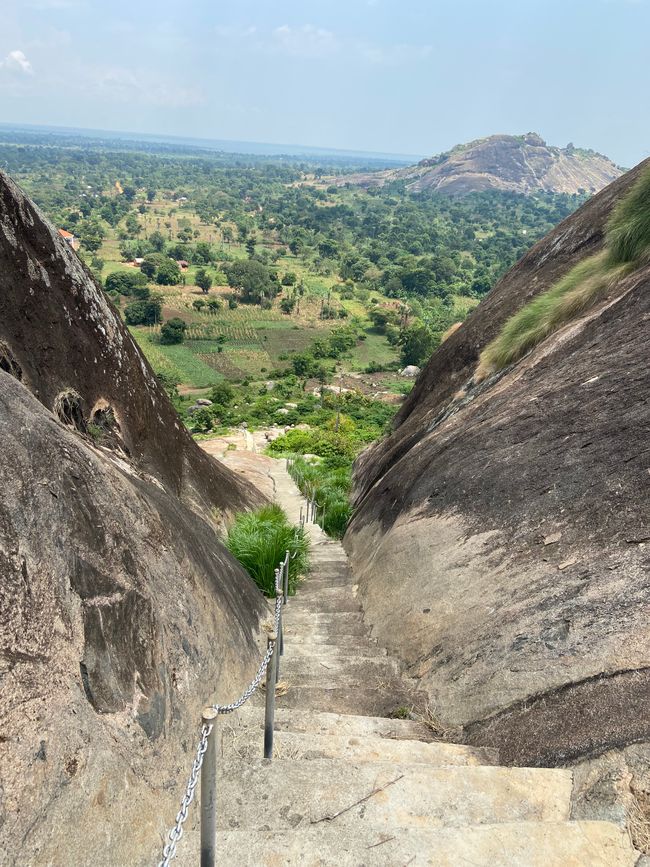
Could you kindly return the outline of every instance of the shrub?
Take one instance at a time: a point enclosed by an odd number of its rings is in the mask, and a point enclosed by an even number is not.
[[[289,563],[289,594],[295,593],[299,576],[307,571],[309,544],[305,529],[290,524],[284,511],[277,505],[273,504],[251,513],[245,513],[238,515],[228,534],[226,545],[230,551],[249,573],[262,592],[267,596],[275,597],[275,570],[284,558],[287,550],[292,554]]]
[[[134,294],[135,287],[146,287],[147,279],[145,275],[140,271],[134,271],[132,272],[117,272],[109,274],[105,280],[105,288],[107,292],[111,292],[115,291],[126,296]]]
[[[166,345],[178,344],[183,342],[185,332],[187,325],[182,319],[175,317],[162,324],[160,338],[160,343]]]
[[[156,282],[160,285],[177,285],[181,283],[181,274],[180,269],[177,263],[171,259],[167,259],[158,266],[155,276]]]
[[[159,298],[153,296],[148,300],[139,300],[130,304],[125,308],[124,313],[127,324],[132,325],[153,325],[160,321],[161,311],[162,306]]]
[[[332,468],[327,461],[316,463],[308,463],[299,457],[294,459],[291,474],[302,493],[306,496],[314,496],[319,507],[318,519],[325,533],[335,538],[342,538],[345,533],[352,511],[349,501],[349,494],[351,487],[351,460],[344,466]]]

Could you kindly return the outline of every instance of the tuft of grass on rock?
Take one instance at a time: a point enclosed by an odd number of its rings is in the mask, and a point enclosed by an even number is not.
[[[605,246],[603,251],[579,263],[546,292],[536,297],[505,322],[499,335],[482,352],[475,376],[476,382],[520,359],[529,351],[562,326],[603,299],[617,280],[640,263],[650,252],[650,171],[646,171],[616,207],[607,225]]]
[[[604,266],[606,253],[600,253],[578,264],[548,291],[538,296],[507,320],[497,338],[488,345],[482,354],[476,376],[477,381],[493,372],[502,369],[517,360],[564,324],[605,296],[612,282],[621,273],[619,268],[609,271]]]
[[[620,265],[635,262],[641,259],[650,247],[650,169],[642,174],[631,190],[615,207],[607,226],[607,240],[608,260],[611,265]]]
[[[289,564],[289,594],[294,595],[299,577],[307,571],[308,561],[309,541],[303,528],[290,524],[285,513],[280,506],[273,504],[253,512],[239,514],[230,529],[226,541],[227,548],[249,573],[262,592],[269,597],[275,597],[275,570],[284,558],[287,550],[292,554]]]

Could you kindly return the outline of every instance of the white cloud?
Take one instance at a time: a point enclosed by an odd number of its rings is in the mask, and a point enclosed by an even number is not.
[[[17,49],[10,51],[0,63],[0,69],[5,69],[18,74],[29,75],[33,75],[33,68],[23,51]]]
[[[360,56],[369,63],[379,65],[400,66],[425,60],[432,54],[432,45],[397,44],[387,45],[379,45],[364,43],[359,43],[358,48]]]
[[[310,24],[294,26],[285,23],[269,31],[262,31],[253,26],[247,27],[220,26],[215,29],[217,36],[232,48],[236,46],[240,50],[281,54],[301,58],[326,58],[336,55],[371,65],[398,66],[417,63],[427,59],[433,51],[432,45],[426,44],[394,43],[383,44],[366,42],[352,37],[343,37],[329,30]],[[370,5],[380,0],[366,0]]]
[[[308,24],[296,28],[285,24],[273,29],[272,36],[275,46],[280,50],[293,56],[310,57],[324,57],[336,53],[340,47],[339,41],[331,31]]]
[[[101,97],[118,102],[146,105],[166,106],[174,108],[200,105],[205,103],[205,96],[200,89],[185,87],[165,81],[142,70],[137,71],[120,67],[91,70],[87,82],[89,88]]]

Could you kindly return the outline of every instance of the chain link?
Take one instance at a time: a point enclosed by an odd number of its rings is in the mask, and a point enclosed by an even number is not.
[[[183,826],[188,817],[190,806],[194,798],[195,792],[208,743],[208,738],[213,729],[213,725],[202,724],[201,735],[185,793],[181,802],[181,807],[176,817],[176,823],[168,835],[168,841],[163,848],[162,859],[156,867],[168,867],[176,855],[177,845],[183,835]],[[265,674],[274,652],[277,642],[277,638],[269,643],[256,674],[247,688],[237,700],[227,705],[214,705],[210,706],[220,715],[232,713],[246,703],[258,688]],[[281,589],[281,569],[275,569],[275,592],[274,634],[278,636],[283,600]],[[286,555],[282,565],[286,562]]]
[[[158,867],[167,867],[175,856],[178,843],[183,835],[183,825],[187,819],[190,806],[194,798],[195,790],[199,780],[199,774],[208,745],[208,738],[213,729],[212,725],[203,724],[201,731],[201,736],[192,768],[185,794],[181,802],[181,808],[176,817],[176,823],[173,829],[169,832],[168,837],[169,842],[163,847],[163,859],[158,863]]]

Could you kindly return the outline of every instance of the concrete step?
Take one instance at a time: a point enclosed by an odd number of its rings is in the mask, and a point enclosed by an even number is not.
[[[291,604],[286,608],[287,614],[287,621],[292,618],[295,612],[304,613],[319,613],[323,614],[349,612],[362,613],[361,603],[350,591],[326,594],[301,595],[300,597],[290,600]]]
[[[342,831],[338,820],[298,829],[288,835],[283,832],[261,832],[251,837],[247,831],[227,831],[218,835],[218,863],[243,867],[398,867],[405,865],[416,867],[460,867],[465,864],[474,867],[633,867],[638,856],[631,846],[627,835],[611,823],[594,821],[540,823],[522,822],[430,830],[422,829],[400,829],[390,833],[360,827]]]
[[[275,730],[280,731],[351,737],[377,737],[385,739],[416,740],[428,741],[433,738],[427,726],[416,721],[381,717],[319,712],[303,709],[288,709],[277,706],[275,717]],[[249,703],[228,718],[234,725],[253,726],[263,726],[263,718],[258,707],[252,707]]]
[[[354,612],[344,612],[338,615],[302,615],[287,617],[284,622],[283,626],[287,640],[292,636],[303,638],[310,636],[315,643],[336,643],[341,635],[356,636],[357,640],[361,637],[367,636],[368,630],[360,616]],[[323,623],[322,617],[332,616],[332,620],[328,623]]]
[[[479,765],[497,765],[497,751],[441,742],[423,742],[416,740],[401,740],[378,737],[364,737],[304,734],[292,732],[277,732],[274,741],[274,757],[305,760],[322,759],[344,759],[352,763],[369,762],[420,764],[437,767]],[[259,755],[259,748],[255,754]]]
[[[350,624],[354,625],[363,623],[361,611],[336,613],[332,612],[321,613],[320,611],[308,610],[302,610],[294,608],[291,612],[287,612],[285,623],[287,627],[308,625],[315,626],[326,629],[339,629],[341,625]]]
[[[393,658],[383,657],[342,656],[340,657],[316,655],[308,659],[304,656],[291,654],[287,641],[287,650],[280,661],[282,679],[291,685],[302,684],[329,686],[345,683],[356,684],[396,679],[400,673],[399,664]]]
[[[349,646],[356,647],[367,639],[368,652],[373,652],[375,646],[372,641],[366,637],[365,629],[338,633],[333,635],[326,630],[307,627],[289,627],[287,624],[285,632],[285,642],[291,642],[292,646],[297,644],[318,645],[325,647],[336,647],[345,648]]]
[[[318,657],[327,662],[328,659],[338,659],[344,657],[367,657],[370,653],[374,659],[386,657],[387,653],[385,649],[374,646],[362,638],[355,643],[345,646],[317,643],[303,643],[295,642],[285,644],[285,657]]]
[[[237,827],[253,830],[288,830],[307,827],[337,813],[336,828],[353,830],[367,828],[391,832],[406,827],[433,829],[437,826],[457,826],[519,821],[564,822],[569,816],[572,775],[568,770],[467,766],[433,767],[420,764],[371,762],[353,763],[346,759],[319,759],[300,761],[279,758],[272,761],[259,759],[225,761],[219,780],[218,824],[225,829]]]
[[[357,683],[350,685],[334,685],[330,687],[288,683],[288,691],[283,695],[277,697],[275,704],[279,707],[299,709],[310,708],[316,711],[367,716],[393,716],[399,709],[425,705],[426,696],[415,694],[399,680],[394,680],[361,686]]]

